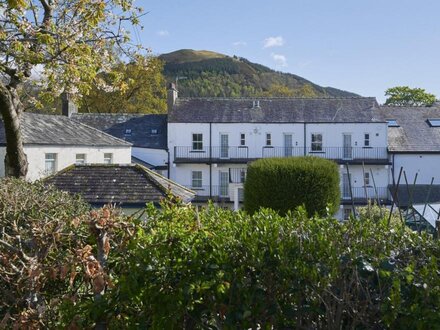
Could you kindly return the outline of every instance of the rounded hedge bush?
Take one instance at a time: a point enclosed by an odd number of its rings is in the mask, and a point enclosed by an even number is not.
[[[305,157],[283,158],[271,158],[258,160],[250,164],[248,168],[246,181],[244,187],[244,206],[246,211],[252,214],[262,207],[274,209],[281,214],[285,214],[290,210],[294,209],[299,206],[304,205],[309,215],[316,214],[324,215],[329,211],[332,214],[336,213],[340,202],[340,183],[338,165],[334,162],[319,157]],[[331,207],[327,212],[327,206]]]

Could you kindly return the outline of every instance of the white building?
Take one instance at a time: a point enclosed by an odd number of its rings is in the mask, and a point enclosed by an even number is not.
[[[255,159],[267,157],[288,157],[312,155],[333,160],[340,165],[342,201],[339,217],[348,216],[353,202],[358,205],[366,203],[367,199],[377,198],[383,203],[389,203],[388,188],[390,162],[387,151],[387,121],[375,119],[375,110],[379,106],[374,98],[308,99],[286,98],[244,99],[223,98],[178,98],[176,90],[169,90],[168,145],[170,156],[170,178],[175,181],[196,191],[200,201],[211,199],[221,202],[238,204],[242,196],[247,164]],[[346,165],[349,169],[350,181],[348,176]]]
[[[28,170],[27,179],[33,181],[53,174],[73,164],[89,164],[93,163],[108,164],[131,164],[131,144],[98,130],[75,121],[65,116],[46,115],[29,113],[23,113],[21,119],[21,126],[24,145],[24,150],[28,160]],[[3,125],[0,120],[0,177],[5,175],[4,161],[6,152],[6,142]]]
[[[440,105],[437,103],[430,107],[399,107],[381,106],[377,111],[377,117],[388,122],[388,151],[392,164],[390,186],[399,184],[399,192],[395,202],[404,208],[411,204],[420,204],[440,202]]]
[[[132,162],[137,163],[155,171],[162,175],[167,176],[168,164],[167,135],[167,114],[152,114],[148,115],[138,114],[120,114],[98,113],[75,113],[70,115],[70,118],[93,127],[132,144]]]

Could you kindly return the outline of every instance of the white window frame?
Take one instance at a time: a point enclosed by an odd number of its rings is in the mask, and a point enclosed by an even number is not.
[[[369,172],[365,172],[364,175],[364,186],[369,187],[370,185],[370,174]]]
[[[323,134],[321,133],[311,133],[311,151],[314,152],[322,152],[323,150]],[[320,135],[320,139],[317,140],[316,138],[319,137]]]
[[[75,164],[78,165],[82,165],[86,164],[87,157],[85,153],[77,153],[75,156]],[[83,156],[83,159],[79,161],[78,160],[78,156]]]
[[[240,168],[240,183],[244,183],[246,178],[246,169],[242,168],[241,170]]]
[[[45,153],[45,174],[48,175],[56,173],[57,169],[57,153]],[[53,155],[53,159],[48,157],[52,157]],[[50,169],[49,166],[48,166],[50,163]]]
[[[371,134],[369,133],[364,133],[364,147],[368,148],[371,147]]]
[[[266,146],[272,146],[272,134],[270,133],[266,133]]]
[[[203,133],[192,133],[192,150],[195,151],[203,151]],[[200,140],[194,138],[197,137],[195,136],[200,137]]]
[[[192,171],[191,174],[191,186],[192,188],[201,189],[203,186],[203,172],[201,171]]]
[[[240,146],[246,146],[246,134],[244,133],[240,133]]]
[[[109,164],[113,164],[113,153],[104,153],[104,164],[111,165]]]

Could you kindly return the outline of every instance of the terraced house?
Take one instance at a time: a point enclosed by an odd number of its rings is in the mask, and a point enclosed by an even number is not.
[[[337,162],[340,166],[342,198],[339,217],[347,217],[354,204],[365,204],[368,199],[379,199],[382,204],[389,204],[388,185],[390,181],[390,161],[387,150],[388,140],[386,120],[377,117],[378,104],[374,98],[333,98],[311,99],[285,98],[248,99],[216,98],[178,98],[176,89],[171,88],[168,97],[169,110],[168,117],[168,147],[170,154],[170,178],[192,189],[197,192],[197,200],[202,202],[211,199],[218,201],[233,202],[236,209],[243,197],[243,184],[246,178],[247,164],[256,159],[268,157],[291,157],[309,155],[326,158]]]

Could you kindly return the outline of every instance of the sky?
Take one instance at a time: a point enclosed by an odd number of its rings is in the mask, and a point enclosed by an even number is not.
[[[147,13],[141,20],[143,28],[132,36],[152,50],[153,54],[161,54],[181,49],[210,50],[229,55],[236,55],[280,71],[296,74],[322,86],[329,86],[353,92],[365,96],[375,96],[380,103],[385,101],[384,93],[387,88],[401,85],[423,88],[440,98],[440,1],[434,0],[235,0],[137,0],[136,4],[141,5]]]

